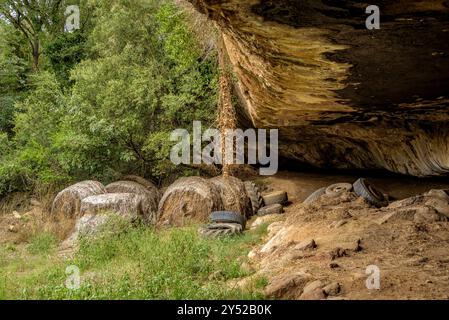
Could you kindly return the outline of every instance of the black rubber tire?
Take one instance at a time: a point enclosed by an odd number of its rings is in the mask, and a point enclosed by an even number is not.
[[[201,227],[198,231],[200,235],[205,237],[214,238],[225,236],[229,236],[240,235],[243,233],[243,228],[240,224],[232,223],[214,223],[216,224],[212,224],[205,226]]]
[[[247,221],[245,217],[238,213],[227,211],[215,211],[217,212],[212,212],[210,216],[210,221],[214,223],[235,223],[240,224],[243,228],[244,230],[246,227],[246,223]]]
[[[273,204],[275,205],[266,206],[261,208],[257,213],[257,215],[262,216],[273,214],[281,214],[284,212],[283,207],[281,204]]]
[[[317,190],[310,195],[305,199],[303,203],[306,204],[310,204],[316,201],[320,198],[325,194],[326,194],[326,187],[324,187]]]
[[[367,182],[365,178],[361,178],[353,184],[355,194],[363,198],[368,202],[373,205],[377,207],[383,207],[388,205],[388,200],[383,193],[379,191]]]
[[[254,216],[263,205],[263,200],[260,192],[259,189],[254,182],[250,181],[246,181],[244,184],[247,195],[249,198],[251,202],[253,214]]]
[[[330,196],[338,196],[345,192],[349,192],[353,190],[353,185],[349,183],[336,183],[338,184],[334,184],[327,187],[325,193]]]
[[[288,201],[288,197],[287,192],[281,191],[277,191],[279,192],[274,192],[264,195],[262,195],[262,198],[265,206],[269,206],[275,204],[279,204],[283,205],[287,203]]]

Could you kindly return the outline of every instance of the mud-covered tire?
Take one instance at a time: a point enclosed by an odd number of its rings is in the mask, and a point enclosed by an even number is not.
[[[279,192],[274,192],[264,195],[262,195],[262,198],[265,206],[269,206],[275,204],[279,204],[283,205],[287,203],[288,201],[288,197],[287,192],[283,191],[277,191]]]
[[[345,192],[349,192],[353,190],[353,185],[349,183],[339,183],[328,186],[326,189],[325,192],[328,196],[338,196]]]
[[[284,212],[283,207],[281,204],[273,204],[275,205],[266,206],[261,208],[257,213],[257,215],[262,216],[273,214],[281,214]]]
[[[310,204],[316,201],[322,197],[325,193],[326,195],[326,187],[324,187],[317,190],[310,195],[305,199],[303,203],[306,204]]]
[[[388,205],[388,199],[385,195],[370,184],[363,178],[358,179],[353,185],[354,191],[357,195],[361,197],[371,204],[377,207],[383,207]]]
[[[243,229],[242,225],[234,223],[216,223],[201,227],[200,227],[198,231],[200,235],[205,237],[212,238],[216,238],[226,236],[233,236],[240,235],[243,233]]]
[[[246,226],[247,221],[245,217],[238,213],[227,211],[215,211],[217,212],[212,212],[210,216],[210,221],[214,223],[228,223],[232,224],[233,223],[240,224],[245,230]]]
[[[254,216],[262,206],[263,208],[263,200],[260,192],[259,189],[254,182],[250,181],[247,181],[244,183],[245,187],[246,193],[251,202],[253,213]]]

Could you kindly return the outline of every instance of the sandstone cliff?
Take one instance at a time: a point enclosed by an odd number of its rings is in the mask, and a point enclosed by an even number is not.
[[[449,173],[449,1],[435,0],[389,0],[365,2],[361,1],[304,0],[189,0],[197,10],[217,22],[224,34],[226,47],[237,78],[240,103],[241,124],[247,124],[246,117],[252,126],[259,128],[279,128],[281,137],[280,151],[282,156],[292,161],[307,163],[317,167],[386,169],[395,172],[419,176],[440,175]],[[381,30],[368,30],[365,25],[366,7],[375,4],[381,8]]]

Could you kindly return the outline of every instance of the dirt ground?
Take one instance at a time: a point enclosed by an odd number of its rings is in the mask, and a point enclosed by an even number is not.
[[[393,177],[370,177],[369,181],[383,191],[398,199],[410,199],[391,203],[389,207],[380,209],[373,207],[351,192],[335,198],[325,196],[315,203],[303,206],[302,201],[316,189],[338,182],[354,182],[357,177],[352,175],[340,176],[327,176],[316,174],[282,172],[278,175],[267,179],[265,185],[267,190],[286,190],[292,203],[285,210],[283,217],[271,217],[275,222],[269,226],[270,233],[265,242],[250,253],[249,258],[258,275],[268,277],[269,284],[266,289],[266,294],[274,298],[305,299],[449,299],[449,224],[446,217],[418,219],[414,217],[421,208],[427,208],[428,197],[409,198],[426,192],[432,189],[449,189],[449,183],[445,183],[440,180]],[[372,271],[367,275],[367,268],[374,265],[379,269],[380,289],[368,289],[366,282]],[[328,295],[326,285],[338,289]],[[320,287],[310,294],[309,288]],[[259,218],[269,222],[270,217]],[[326,289],[323,296],[321,288]],[[248,281],[241,281],[242,286]]]
[[[269,233],[263,243],[255,247],[249,254],[250,267],[256,270],[256,274],[231,285],[245,286],[261,276],[269,280],[265,292],[267,297],[281,299],[449,299],[449,223],[445,217],[425,212],[423,220],[415,219],[421,208],[428,208],[429,197],[415,197],[433,189],[449,189],[449,182],[439,179],[419,179],[396,176],[368,176],[369,181],[396,200],[389,207],[376,209],[352,193],[345,193],[338,197],[323,197],[315,203],[304,205],[303,200],[316,189],[339,182],[353,182],[359,177],[353,174],[341,175],[289,172],[285,171],[266,179],[256,178],[266,192],[273,190],[288,191],[290,203],[285,209],[285,214],[253,218],[249,224],[269,223]],[[0,214],[0,243],[22,243],[39,230],[46,229],[55,233],[55,228],[61,240],[69,234],[73,227],[73,221],[60,221],[56,223],[42,212],[45,205],[36,201],[26,205],[21,204],[15,213]],[[369,276],[366,271],[369,266],[376,266],[380,273],[380,289],[368,289],[366,283]]]

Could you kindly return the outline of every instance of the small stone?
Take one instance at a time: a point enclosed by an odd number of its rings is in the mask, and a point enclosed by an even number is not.
[[[310,282],[305,286],[303,290],[303,294],[312,292],[313,291],[317,289],[321,289],[324,287],[324,283],[320,280],[317,280]]]
[[[332,262],[332,263],[329,264],[329,267],[332,269],[340,268],[340,265],[337,263]]]
[[[329,296],[334,296],[339,294],[341,290],[341,285],[337,282],[335,282],[328,285],[323,288],[324,293]]]
[[[295,250],[299,250],[301,251],[315,249],[317,246],[316,241],[315,243],[314,239],[310,239],[312,240],[307,240],[300,243],[294,247]]]
[[[274,205],[265,206],[258,210],[257,215],[261,216],[277,214],[281,214],[284,212],[284,208],[283,205],[279,204],[272,204]]]
[[[363,248],[361,246],[361,239],[358,239],[356,242],[355,249],[354,247],[354,252],[359,252],[363,250]]]
[[[17,211],[13,211],[13,213],[12,213],[14,218],[18,220],[22,219],[22,217]]]
[[[346,224],[347,224],[348,221],[344,219],[342,220],[332,222],[329,226],[329,228],[334,229],[340,228],[342,226]]]
[[[42,203],[37,200],[33,198],[33,199],[30,200],[30,204],[34,207],[41,207],[42,205]]]
[[[426,284],[432,284],[434,283],[430,280],[426,280]]]
[[[8,230],[9,232],[13,233],[17,233],[17,228],[13,225],[9,225]]]
[[[424,195],[428,196],[441,199],[444,200],[446,200],[446,202],[449,202],[449,197],[448,193],[445,192],[447,191],[440,189],[433,189],[431,190]]]
[[[343,257],[348,255],[348,250],[341,248],[337,247],[337,248],[332,249],[329,253],[331,260],[335,260],[337,258]]]
[[[414,217],[414,222],[419,223],[430,223],[440,221],[442,221],[445,217],[443,218],[435,209],[426,206],[421,208],[420,209],[419,211],[418,209]]]
[[[434,209],[441,214],[449,218],[449,203],[447,200],[439,198],[434,197],[426,201],[425,205],[430,207]]]
[[[299,298],[299,300],[322,300],[326,299],[326,296],[323,290],[324,289],[318,288],[314,290],[313,291],[301,294],[301,295]]]
[[[252,273],[254,272],[254,268],[248,263],[244,262],[241,266],[241,270],[246,273]]]

